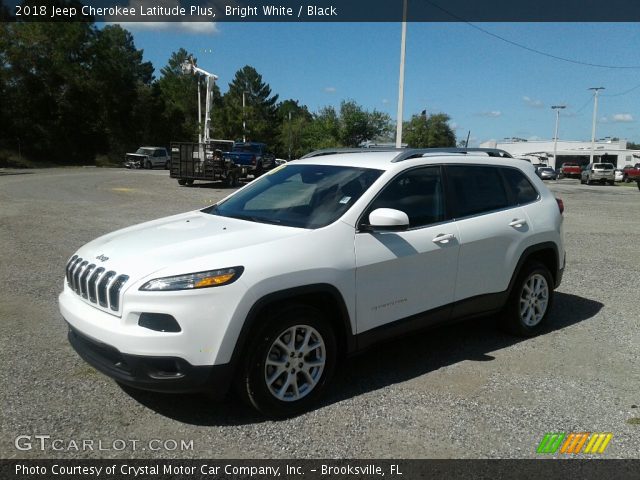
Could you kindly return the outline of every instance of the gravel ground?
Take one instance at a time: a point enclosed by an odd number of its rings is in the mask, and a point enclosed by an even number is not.
[[[567,268],[545,335],[522,341],[495,331],[491,318],[440,329],[390,343],[345,363],[323,403],[310,413],[285,421],[265,421],[233,399],[214,404],[202,395],[165,395],[125,390],[84,363],[67,344],[65,325],[57,310],[57,296],[62,287],[64,263],[81,244],[117,228],[203,206],[224,196],[228,191],[215,184],[194,188],[180,187],[163,171],[135,171],[76,168],[0,173],[0,303],[2,403],[0,449],[1,458],[447,458],[536,458],[535,449],[545,432],[613,432],[613,439],[604,455],[608,458],[640,458],[640,308],[638,301],[640,254],[640,193],[635,186],[581,186],[576,179],[553,182],[550,188],[565,201]],[[13,444],[19,435],[50,435],[63,450],[40,449],[40,443],[32,436],[33,449],[21,452]],[[94,440],[94,450],[76,452],[70,441]],[[170,440],[166,448],[156,451],[152,439]],[[192,444],[192,450],[180,450],[180,439]]]

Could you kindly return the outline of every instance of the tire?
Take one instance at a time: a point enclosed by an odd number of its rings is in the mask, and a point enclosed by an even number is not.
[[[608,185],[613,186],[615,185],[615,181],[608,181],[608,183],[607,181]]]
[[[585,184],[586,183],[584,179],[581,177],[580,179],[580,183],[583,184]]]
[[[263,414],[270,417],[279,418],[293,416],[307,410],[315,402],[325,389],[334,372],[337,355],[335,335],[332,327],[319,310],[305,305],[292,305],[266,319],[266,324],[249,347],[238,382],[239,393],[246,401]],[[304,346],[311,347],[307,354],[303,353]],[[296,340],[291,343],[292,334]]]
[[[169,161],[168,159],[165,163],[165,169],[168,170],[170,169],[171,165],[170,159]]]
[[[623,177],[623,181],[626,183],[630,183],[631,181],[631,179],[627,176],[626,175]]]
[[[589,177],[587,177],[586,182],[587,185],[591,185],[591,181]]]
[[[178,179],[178,184],[182,186],[184,186],[187,182],[187,180],[185,179]]]
[[[553,279],[547,267],[538,261],[530,261],[525,264],[517,278],[501,319],[502,327],[508,332],[518,336],[529,337],[537,335],[543,327],[553,302]]]
[[[148,160],[147,160],[144,165],[145,169],[152,169],[152,165],[150,161]]]
[[[191,187],[193,186],[194,182],[194,180],[193,179],[189,179],[185,181],[186,186]]]
[[[637,181],[637,186],[640,191],[640,180]]]
[[[256,167],[255,171],[254,172],[254,178],[258,178],[259,177],[264,173],[264,171],[262,163],[259,163]]]
[[[225,179],[224,183],[227,188],[235,188],[237,185],[238,180],[237,179],[237,174],[233,173],[228,173]]]

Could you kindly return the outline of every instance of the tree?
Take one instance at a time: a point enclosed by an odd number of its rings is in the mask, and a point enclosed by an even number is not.
[[[92,161],[97,145],[101,140],[95,114],[98,93],[93,90],[90,74],[92,65],[91,45],[97,35],[93,25],[86,23],[60,23],[20,22],[1,25],[0,34],[0,55],[2,66],[3,90],[3,137],[18,139],[24,153],[51,161],[82,162]]]
[[[307,142],[306,147],[307,153],[312,150],[326,148],[342,146],[339,138],[340,134],[340,120],[334,108],[330,106],[321,109],[318,113],[314,115],[313,120],[307,131]]]
[[[415,148],[452,147],[456,146],[456,141],[454,132],[448,124],[450,117],[443,113],[438,113],[428,117],[426,115],[413,115],[409,122],[405,122],[403,127],[404,133],[403,139],[410,147]]]
[[[305,106],[300,106],[297,100],[287,100],[278,104],[276,113],[279,125],[279,129],[277,143],[273,146],[277,157],[295,159],[307,153],[308,135],[308,130],[314,118]]]
[[[91,76],[93,82],[92,89],[101,94],[97,96],[97,115],[99,131],[104,132],[102,153],[115,152],[123,153],[128,149],[135,147],[140,140],[140,132],[146,129],[147,118],[158,112],[149,110],[147,117],[141,117],[134,114],[141,98],[152,82],[154,69],[150,62],[143,62],[143,52],[135,48],[132,35],[118,25],[109,25],[98,31],[92,46],[93,54]]]
[[[165,106],[165,120],[169,122],[170,140],[196,141],[198,134],[198,114],[197,95],[199,78],[194,75],[185,75],[182,71],[181,65],[190,58],[191,54],[182,48],[172,53],[167,65],[161,69],[161,77],[158,84]]]
[[[248,141],[258,141],[273,145],[277,139],[278,131],[277,126],[276,103],[278,99],[278,95],[271,96],[271,89],[269,85],[262,81],[262,77],[252,66],[246,66],[236,72],[235,77],[229,85],[229,89],[222,98],[223,105],[220,117],[220,127],[227,138],[234,139],[242,138],[244,132]],[[243,116],[246,124],[246,133],[243,129]],[[243,110],[243,93],[245,97],[245,106]]]
[[[390,117],[386,114],[378,111],[368,112],[364,110],[355,101],[341,101],[340,114],[340,129],[339,138],[341,143],[348,147],[357,147],[362,143],[368,140],[373,140],[385,134],[391,129],[390,122]]]

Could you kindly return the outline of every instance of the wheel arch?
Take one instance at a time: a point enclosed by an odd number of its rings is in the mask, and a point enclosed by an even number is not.
[[[547,267],[554,281],[554,287],[558,285],[560,276],[558,246],[553,242],[544,242],[539,244],[533,245],[526,248],[520,257],[511,278],[508,289],[509,296],[510,295],[517,279],[526,263],[533,260],[541,263]]]
[[[344,356],[356,351],[356,342],[345,301],[338,289],[334,286],[329,284],[315,284],[286,289],[270,293],[257,300],[250,309],[239,334],[232,354],[231,361],[235,370],[241,361],[247,348],[250,343],[251,337],[261,326],[259,319],[276,313],[292,303],[312,306],[323,312],[333,328],[335,333],[339,356]]]

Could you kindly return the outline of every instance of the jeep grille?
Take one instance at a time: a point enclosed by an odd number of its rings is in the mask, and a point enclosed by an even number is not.
[[[110,313],[118,313],[120,310],[120,295],[123,287],[130,278],[126,275],[119,275],[113,271],[106,271],[104,267],[99,267],[76,255],[74,255],[69,261],[66,266],[66,280],[69,287],[80,297],[87,302]]]

